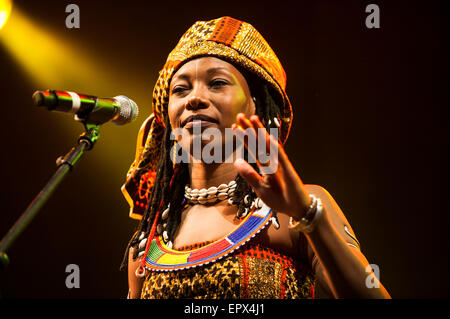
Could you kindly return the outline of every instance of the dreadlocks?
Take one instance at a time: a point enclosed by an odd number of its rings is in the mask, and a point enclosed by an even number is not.
[[[174,166],[170,156],[170,152],[173,145],[173,141],[170,137],[172,132],[169,120],[169,116],[165,113],[165,130],[161,147],[161,156],[158,163],[155,181],[145,212],[135,232],[128,245],[120,267],[123,270],[126,266],[130,247],[134,248],[133,260],[138,257],[138,250],[136,248],[142,238],[147,238],[150,234],[155,223],[155,219],[157,219],[158,229],[163,229],[167,232],[169,240],[173,242],[177,229],[181,222],[184,199],[185,187],[190,181],[188,164],[182,162]],[[280,97],[268,83],[264,82],[252,74],[244,70],[240,70],[246,79],[252,95],[255,99],[256,113],[261,120],[266,129],[269,131],[270,127],[276,127],[273,119],[276,118],[280,121]],[[237,218],[241,218],[245,215],[245,211],[250,209],[251,203],[256,199],[256,195],[254,191],[239,174],[235,179],[237,186],[233,196],[232,201],[238,207]],[[143,160],[137,169],[138,179],[141,175],[150,160],[150,154],[143,153]],[[168,219],[163,222],[159,212],[168,206]],[[257,168],[256,164],[251,164],[256,170]],[[247,201],[243,200],[247,195]]]

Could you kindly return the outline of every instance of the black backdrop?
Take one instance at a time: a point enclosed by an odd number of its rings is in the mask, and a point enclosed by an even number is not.
[[[89,70],[80,70],[86,83],[61,82],[63,87],[49,87],[102,96],[127,95],[138,103],[142,116],[134,123],[121,128],[108,123],[102,128],[100,140],[93,150],[87,154],[9,251],[10,266],[0,273],[0,293],[2,298],[124,298],[127,292],[127,275],[117,271],[127,242],[137,222],[128,218],[128,207],[119,190],[133,157],[136,137],[140,124],[151,112],[151,91],[166,57],[184,31],[197,20],[206,20],[228,15],[251,23],[264,35],[282,62],[288,77],[287,90],[294,108],[295,120],[286,149],[304,182],[324,186],[334,197],[350,221],[370,262],[379,265],[382,282],[394,298],[423,298],[448,297],[448,5],[446,1],[334,1],[262,2],[258,1],[192,2],[184,4],[176,2],[136,1],[122,2],[77,0],[81,13],[81,29],[67,29],[65,25],[67,1],[14,1],[14,7],[34,21],[34,28],[51,30],[67,43],[76,43],[107,66],[102,74]],[[55,159],[71,148],[83,127],[69,117],[38,109],[31,104],[31,94],[38,89],[47,89],[47,83],[32,80],[19,61],[0,42],[0,103],[2,111],[1,201],[0,236],[4,235],[55,170]],[[370,2],[380,6],[381,29],[367,29],[365,8]],[[80,289],[68,289],[65,285],[67,264],[77,264],[80,268]],[[35,45],[35,52],[47,52],[53,49]]]

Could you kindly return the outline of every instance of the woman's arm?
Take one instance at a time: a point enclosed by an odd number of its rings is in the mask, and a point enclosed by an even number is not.
[[[322,200],[324,209],[313,231],[305,235],[309,243],[311,256],[313,251],[317,260],[312,265],[320,282],[338,298],[390,298],[384,287],[376,279],[370,286],[380,286],[376,288],[366,288],[366,279],[372,273],[366,273],[366,268],[369,264],[367,260],[359,250],[357,241],[352,238],[353,232],[345,217],[330,195],[322,187],[304,185],[288,158],[278,140],[266,132],[258,117],[254,115],[247,119],[245,115],[241,113],[237,115],[237,124],[232,125],[241,140],[245,142],[244,135],[249,135],[259,143],[260,135],[256,133],[258,129],[264,130],[266,147],[264,152],[276,150],[270,158],[270,165],[276,168],[268,173],[260,175],[249,163],[242,159],[236,159],[235,165],[240,175],[252,186],[259,198],[275,211],[283,213],[299,221],[307,212],[311,204],[311,199],[309,195],[313,194]],[[258,151],[250,149],[245,145],[250,154],[257,158]],[[264,167],[257,160],[257,164],[261,172]]]
[[[143,280],[142,278],[138,278],[135,273],[139,265],[139,259],[138,257],[135,261],[133,258],[134,248],[130,247],[128,259],[128,275],[129,293],[128,298],[131,299],[139,299],[140,297],[142,288]]]
[[[319,186],[313,185],[305,185],[305,189],[310,193],[321,199],[324,207],[324,212],[315,228],[311,233],[305,234],[308,241],[308,254],[312,262],[312,266],[316,274],[316,278],[326,291],[330,291],[335,298],[391,298],[388,293],[372,272],[366,272],[370,264],[360,250],[358,242],[350,225],[342,212],[332,197],[326,190]],[[370,285],[366,285],[366,281],[370,281]]]

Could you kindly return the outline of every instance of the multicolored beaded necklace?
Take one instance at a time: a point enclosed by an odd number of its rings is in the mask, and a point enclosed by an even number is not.
[[[143,259],[143,266],[146,270],[153,271],[172,271],[186,269],[203,265],[216,261],[228,255],[243,245],[265,228],[271,219],[272,210],[262,202],[262,207],[253,211],[252,213],[247,215],[235,229],[226,236],[207,245],[199,248],[188,251],[181,251],[173,250],[165,244],[163,236],[154,237],[151,243],[146,251],[145,264]],[[139,267],[135,274],[142,277],[145,272]]]

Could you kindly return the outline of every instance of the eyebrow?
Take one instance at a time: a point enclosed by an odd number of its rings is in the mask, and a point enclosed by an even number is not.
[[[222,67],[214,67],[216,68],[211,68],[207,70],[207,73],[208,75],[213,74],[219,71],[226,70],[226,68]]]
[[[226,68],[222,67],[214,67],[209,69],[205,72],[209,75],[216,73],[217,73],[224,70],[226,71]],[[184,80],[188,80],[190,77],[190,75],[183,73],[179,75],[177,75],[172,79],[174,80],[179,79]]]

